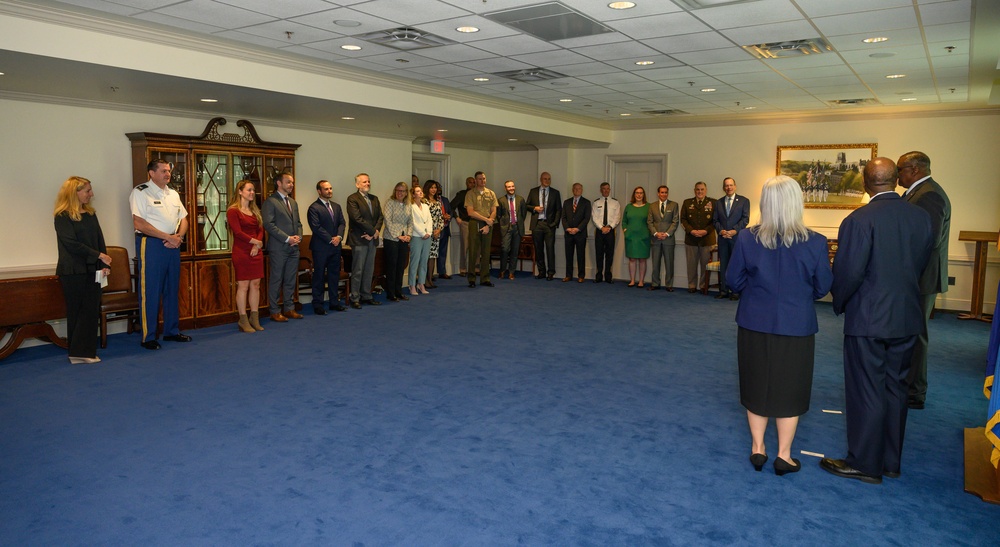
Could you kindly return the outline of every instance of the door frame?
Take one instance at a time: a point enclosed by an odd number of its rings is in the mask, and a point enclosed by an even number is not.
[[[618,182],[615,177],[616,170],[619,165],[623,165],[631,163],[659,163],[661,167],[661,173],[662,179],[659,184],[667,185],[667,165],[668,154],[629,154],[627,155],[606,155],[606,179],[611,186],[612,195],[617,195],[616,191]]]
[[[450,181],[450,155],[446,154],[436,154],[417,152],[411,153],[411,172],[412,170],[412,162],[416,160],[435,162],[440,164],[440,178],[439,183],[442,187],[442,195],[448,196],[448,188]]]

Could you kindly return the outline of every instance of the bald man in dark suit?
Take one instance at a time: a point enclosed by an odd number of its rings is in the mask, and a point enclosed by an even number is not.
[[[871,197],[870,203],[852,212],[841,224],[838,237],[839,247],[833,266],[834,281],[831,289],[834,313],[844,314],[844,359],[848,456],[844,459],[823,458],[819,464],[833,475],[881,484],[883,475],[894,478],[899,476],[907,412],[907,377],[916,339],[926,329],[921,314],[920,278],[929,258],[932,245],[932,226],[930,216],[922,209],[905,201],[894,191],[897,175],[896,163],[887,158],[876,158],[866,165],[863,173],[865,190]]]

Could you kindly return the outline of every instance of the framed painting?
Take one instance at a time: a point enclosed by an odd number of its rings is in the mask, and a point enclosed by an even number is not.
[[[877,143],[777,146],[776,174],[788,176],[798,181],[803,191],[805,208],[854,209],[862,205],[865,195],[862,175],[862,171],[867,162],[877,157]]]

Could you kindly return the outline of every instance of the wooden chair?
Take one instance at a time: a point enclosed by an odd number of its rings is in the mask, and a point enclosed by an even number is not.
[[[106,254],[112,258],[111,272],[108,278],[108,284],[104,287],[101,301],[100,314],[100,342],[101,348],[107,348],[107,323],[114,320],[127,319],[127,334],[133,334],[139,314],[137,284],[137,277],[131,270],[127,248],[108,245]]]
[[[721,263],[718,254],[718,245],[712,245],[710,260],[705,268],[702,292],[703,294],[707,295],[710,287],[719,287],[719,272],[721,268]],[[716,284],[711,284],[711,276],[712,272],[716,272]]]

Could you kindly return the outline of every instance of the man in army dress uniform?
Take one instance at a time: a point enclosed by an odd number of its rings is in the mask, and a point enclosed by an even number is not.
[[[698,181],[694,188],[695,197],[684,200],[681,209],[681,223],[685,231],[685,250],[687,266],[688,292],[693,293],[698,290],[699,281],[702,285],[703,294],[707,294],[708,281],[705,269],[710,259],[712,245],[716,245],[716,233],[713,223],[713,219],[716,203],[714,199],[706,197],[707,189],[705,183]]]

